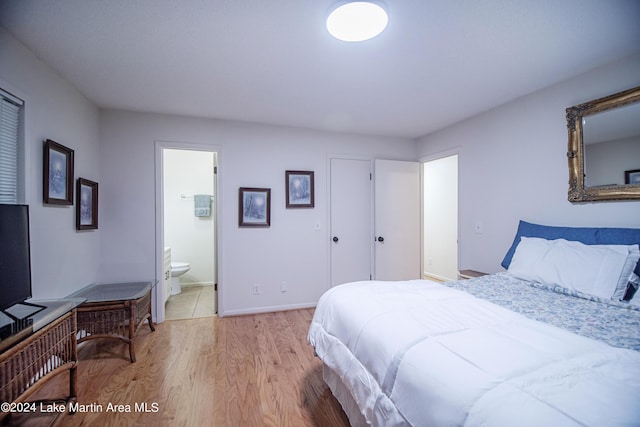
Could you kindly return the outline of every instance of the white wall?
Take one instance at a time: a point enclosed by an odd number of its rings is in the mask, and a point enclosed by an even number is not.
[[[25,134],[27,169],[26,203],[30,205],[31,251],[33,292],[34,298],[51,298],[64,296],[97,280],[99,268],[99,237],[102,230],[79,232],[75,230],[75,194],[73,206],[60,206],[43,205],[43,140],[51,139],[75,150],[75,178],[81,177],[96,181],[101,185],[100,166],[98,159],[99,113],[96,107],[0,26],[0,86],[25,100]],[[99,222],[103,213],[100,205]]]
[[[418,142],[418,156],[427,156],[459,147],[460,268],[469,268],[489,272],[501,271],[500,263],[513,238],[519,219],[543,224],[571,226],[613,226],[640,227],[640,201],[628,201],[573,204],[567,201],[568,171],[566,154],[568,138],[564,108],[640,85],[640,53],[625,60],[597,69],[565,82],[555,85],[422,138]],[[474,225],[478,220],[483,223],[484,233],[479,235],[474,232]]]
[[[164,246],[171,247],[172,262],[189,262],[190,270],[180,277],[181,284],[213,285],[215,270],[214,245],[215,231],[214,227],[215,211],[215,204],[211,205],[211,216],[195,217],[194,212],[194,194],[214,195],[214,178],[213,174],[214,160],[214,153],[192,150],[181,150],[165,149],[163,157],[164,185]]]
[[[328,287],[328,254],[329,248],[327,190],[327,157],[329,153],[353,154],[367,157],[406,160],[415,160],[415,142],[410,140],[368,137],[214,120],[109,110],[101,112],[100,158],[103,175],[102,203],[104,207],[101,276],[104,280],[147,279],[155,277],[155,198],[154,141],[175,141],[213,146],[219,153],[219,202],[222,206],[219,221],[219,306],[223,314],[235,314],[315,305],[319,297]],[[263,187],[272,189],[271,227],[263,229],[238,228],[238,187]],[[315,209],[285,209],[285,170],[315,170]],[[251,294],[253,283],[261,284],[262,292],[258,297]],[[287,281],[288,292],[280,293],[280,281]],[[313,230],[316,221],[322,226],[320,231]]]
[[[452,155],[423,163],[423,252],[423,274],[443,280],[456,280],[458,271],[458,234],[458,155]]]

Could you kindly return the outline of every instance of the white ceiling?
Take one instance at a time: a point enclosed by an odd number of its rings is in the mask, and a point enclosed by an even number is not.
[[[383,34],[365,43],[341,42],[332,38],[324,29],[324,20],[335,0],[0,0],[0,24],[100,107],[226,119],[366,134],[415,138],[554,83],[640,51],[640,0],[386,0],[390,23]]]

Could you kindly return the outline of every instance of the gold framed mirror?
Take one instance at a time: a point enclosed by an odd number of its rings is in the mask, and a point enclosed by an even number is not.
[[[622,92],[567,108],[566,113],[568,132],[568,152],[569,180],[568,201],[575,202],[640,199],[640,86]]]

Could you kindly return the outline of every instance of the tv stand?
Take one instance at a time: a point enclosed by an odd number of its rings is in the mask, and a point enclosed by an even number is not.
[[[17,314],[17,318],[21,320],[25,318],[30,317],[47,308],[46,306],[32,302],[25,301],[17,304],[4,310],[5,314],[6,314],[12,317],[15,315],[11,312],[14,312]],[[16,311],[12,311],[15,309]]]
[[[23,330],[31,326],[33,321],[33,316],[47,308],[46,306],[29,302],[22,302],[0,311],[0,341]]]
[[[0,411],[0,422],[7,417],[29,415],[19,409],[28,406],[38,412],[52,402],[30,402],[26,405],[27,399],[51,379],[62,373],[69,372],[69,394],[60,399],[55,399],[54,402],[62,402],[66,405],[77,400],[76,377],[77,351],[76,336],[77,332],[76,307],[84,300],[72,299],[43,301],[44,308],[27,319],[30,325],[0,342],[0,376],[3,380],[0,384],[0,402],[8,403],[7,411]]]

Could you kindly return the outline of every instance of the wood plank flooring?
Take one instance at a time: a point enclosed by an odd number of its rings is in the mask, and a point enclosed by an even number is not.
[[[156,326],[156,332],[150,332],[148,327],[141,327],[136,338],[137,363],[129,363],[126,345],[115,341],[90,341],[82,345],[79,351],[78,386],[78,403],[92,410],[64,416],[61,426],[319,426],[349,426],[346,416],[322,379],[321,364],[306,341],[306,335],[313,313],[312,309],[273,313],[221,318],[214,317],[167,321]],[[68,378],[66,374],[44,386],[37,398],[63,394]],[[51,419],[48,415],[12,418],[12,424],[20,426],[41,426]],[[130,405],[132,412],[107,412],[109,403],[113,405]],[[135,412],[136,403],[139,407],[145,404],[149,412]]]

